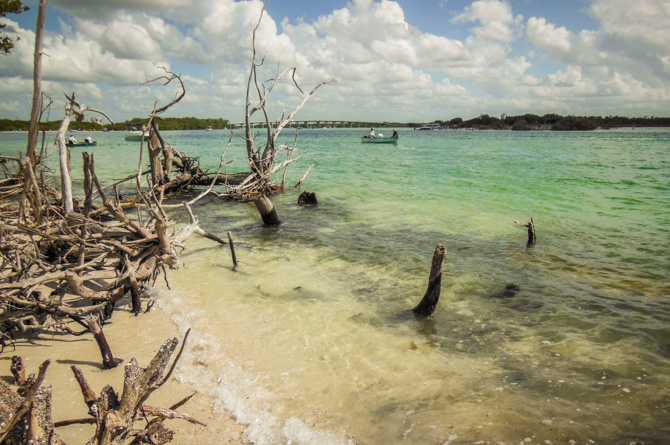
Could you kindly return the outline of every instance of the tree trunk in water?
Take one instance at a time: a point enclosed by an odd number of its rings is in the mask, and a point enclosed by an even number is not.
[[[527,225],[528,233],[528,240],[527,245],[530,246],[534,245],[536,241],[536,237],[534,223],[533,219],[531,216],[530,221]]]
[[[433,314],[435,310],[439,300],[441,289],[441,278],[446,256],[447,248],[438,243],[433,256],[428,287],[424,296],[419,304],[411,310],[417,315],[424,316],[429,316]]]
[[[529,222],[527,223],[522,223],[517,221],[513,221],[517,224],[523,227],[527,228],[528,237],[527,246],[530,247],[534,245],[536,241],[536,238],[534,222],[533,218],[531,217]]]
[[[265,196],[262,196],[254,201],[255,204],[262,218],[265,225],[273,225],[275,226],[281,223],[279,219],[276,211],[274,205],[270,199]]]

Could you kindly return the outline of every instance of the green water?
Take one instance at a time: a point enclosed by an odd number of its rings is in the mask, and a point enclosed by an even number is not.
[[[670,131],[661,129],[588,132],[401,131],[397,146],[360,144],[360,130],[302,130],[297,143],[303,157],[289,170],[288,183],[296,183],[312,162],[317,164],[301,189],[316,192],[320,205],[309,209],[297,206],[298,189],[273,197],[282,225],[277,228],[263,228],[253,204],[233,204],[210,198],[193,207],[204,229],[223,236],[229,230],[235,239],[240,266],[233,270],[228,250],[198,237],[191,238],[182,256],[185,267],[169,274],[170,290],[162,283],[154,294],[181,325],[195,328],[194,345],[178,375],[183,381],[196,381],[218,400],[218,406],[250,425],[247,436],[258,443],[337,443],[348,439],[362,443],[525,443],[667,443],[670,439],[668,421],[670,406],[670,206]],[[137,143],[125,143],[120,133],[97,133],[96,168],[105,182],[137,171]],[[228,138],[225,131],[165,133],[166,139],[179,150],[200,156],[201,164],[215,169]],[[408,313],[425,292],[432,253],[439,242],[448,248],[440,303],[433,317],[421,321]],[[0,134],[0,153],[13,154],[25,145],[25,134]],[[236,140],[226,156],[232,172],[245,167],[241,141]],[[512,221],[527,222],[532,215],[537,231],[537,245],[526,247],[526,231]],[[513,282],[521,290],[511,297],[498,292]],[[81,162],[75,148],[72,159],[76,177]],[[188,217],[178,210],[171,216],[182,224]]]

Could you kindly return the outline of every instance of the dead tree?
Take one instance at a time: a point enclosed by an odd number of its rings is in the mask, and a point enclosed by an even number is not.
[[[534,245],[536,241],[536,238],[534,222],[532,217],[531,217],[529,222],[527,223],[521,223],[517,221],[514,221],[514,223],[527,228],[528,238],[527,242],[527,246],[530,247]]]
[[[260,17],[252,34],[252,58],[249,73],[246,92],[245,127],[245,140],[248,161],[251,173],[243,183],[230,191],[234,199],[248,200],[253,197],[263,197],[284,189],[284,180],[279,184],[273,182],[271,178],[273,174],[286,169],[290,164],[298,160],[300,156],[295,156],[296,150],[297,135],[293,146],[277,143],[278,139],[282,131],[294,118],[297,113],[320,86],[336,81],[332,79],[317,84],[309,93],[305,94],[296,81],[296,67],[290,67],[267,81],[267,87],[265,82],[260,82],[258,78],[258,69],[263,66],[264,58],[258,59],[256,51],[256,34],[262,20],[266,4],[261,11]],[[293,84],[304,97],[299,105],[287,116],[283,114],[280,118],[272,122],[266,109],[268,97],[278,83],[289,76]],[[254,134],[252,126],[252,117],[259,111],[262,115],[262,119],[265,125],[265,139],[263,143],[256,145],[256,139],[258,135]],[[284,161],[277,163],[276,156],[283,152],[287,152],[288,156]],[[266,209],[264,205],[258,208],[260,212]],[[257,102],[253,103],[251,97],[255,95]]]
[[[423,298],[417,306],[411,310],[417,315],[426,317],[433,314],[437,306],[441,291],[441,278],[446,256],[447,248],[438,243],[432,259],[432,261],[428,286]]]
[[[59,150],[59,161],[61,177],[61,187],[64,211],[66,215],[70,214],[73,210],[73,199],[71,175],[70,151],[66,143],[65,136],[69,128],[70,123],[73,116],[80,122],[84,120],[85,116],[84,113],[88,111],[98,113],[104,116],[113,124],[112,120],[103,112],[89,107],[76,101],[74,92],[71,96],[65,95],[67,102],[65,106],[65,116],[58,130],[55,142]]]
[[[41,203],[36,199],[40,197],[34,195],[40,193],[36,188],[33,180],[37,166],[37,158],[36,153],[38,130],[38,124],[42,106],[41,78],[42,76],[42,54],[44,27],[46,14],[47,0],[40,0],[38,12],[38,17],[36,31],[34,55],[33,78],[33,93],[30,126],[29,130],[25,169],[23,175],[25,179],[24,184],[19,211],[25,211],[30,202],[33,208],[33,214],[36,215],[38,222],[41,221]],[[26,180],[31,177],[30,181]]]

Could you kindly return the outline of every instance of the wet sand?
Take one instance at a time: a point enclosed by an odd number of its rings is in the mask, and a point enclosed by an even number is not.
[[[44,385],[51,385],[53,393],[53,417],[55,422],[64,420],[89,417],[79,386],[74,377],[70,366],[75,365],[81,369],[94,390],[97,394],[109,383],[118,394],[123,390],[123,366],[134,357],[142,367],[146,367],[164,341],[173,336],[182,339],[177,327],[166,313],[155,305],[150,312],[135,317],[125,305],[116,310],[110,323],[103,327],[114,356],[125,361],[113,370],[105,370],[102,366],[102,359],[96,343],[91,334],[78,337],[67,334],[42,333],[37,337],[16,339],[16,351],[10,346],[6,347],[0,357],[22,356],[27,369],[27,374],[36,373],[44,360],[51,359]],[[147,405],[167,408],[195,392],[195,396],[177,411],[188,414],[207,424],[207,428],[184,420],[166,420],[166,426],[176,432],[172,444],[212,443],[223,444],[239,444],[245,442],[243,435],[246,426],[237,424],[230,414],[216,409],[210,397],[179,381],[186,355],[185,353],[169,381],[150,396]],[[94,425],[73,425],[57,428],[58,435],[68,444],[82,444],[94,434]],[[0,360],[0,377],[13,384],[10,370],[11,360]],[[74,330],[81,331],[79,325],[72,325]]]

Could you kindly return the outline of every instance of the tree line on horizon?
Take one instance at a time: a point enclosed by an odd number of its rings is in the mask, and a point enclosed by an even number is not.
[[[541,116],[533,114],[527,114],[512,116],[503,116],[499,118],[485,114],[467,120],[457,117],[446,121],[436,120],[432,122],[441,128],[460,129],[491,129],[521,131],[540,130],[565,131],[587,131],[600,128],[605,129],[624,127],[670,127],[670,117],[660,117],[588,116],[562,116],[554,113]],[[162,130],[203,130],[209,127],[213,129],[231,129],[230,120],[219,118],[173,117],[166,117],[161,120],[159,125]],[[133,127],[140,129],[144,122],[143,118],[134,118],[123,122],[103,125],[91,122],[72,122],[69,129],[83,131],[101,131],[105,130],[126,131]],[[29,121],[21,120],[0,119],[0,131],[26,131],[29,126]],[[424,123],[412,122],[385,122],[382,126],[413,127],[420,127]],[[40,122],[40,130],[51,131],[57,131],[61,121]],[[351,124],[333,125],[335,127],[371,127],[370,121]]]
[[[213,129],[225,129],[230,128],[230,124],[228,120],[220,118],[207,118],[183,117],[179,118],[171,117],[166,117],[161,120],[159,125],[162,130],[203,130],[209,127]],[[70,125],[70,130],[87,131],[101,131],[105,130],[126,131],[134,127],[141,130],[142,125],[146,123],[146,119],[138,118],[135,118],[122,122],[111,124],[100,124],[92,122],[80,122],[72,121]],[[24,131],[28,129],[30,121],[18,120],[0,119],[0,131]],[[62,121],[48,121],[40,123],[40,130],[49,131],[57,131]]]
[[[597,116],[563,116],[554,113],[541,116],[533,114],[510,116],[503,115],[499,118],[483,114],[473,119],[465,120],[459,117],[446,121],[433,121],[444,128],[474,129],[495,129],[519,131],[540,130],[565,131],[588,131],[598,129],[607,129],[625,127],[670,127],[670,117],[653,117]]]

